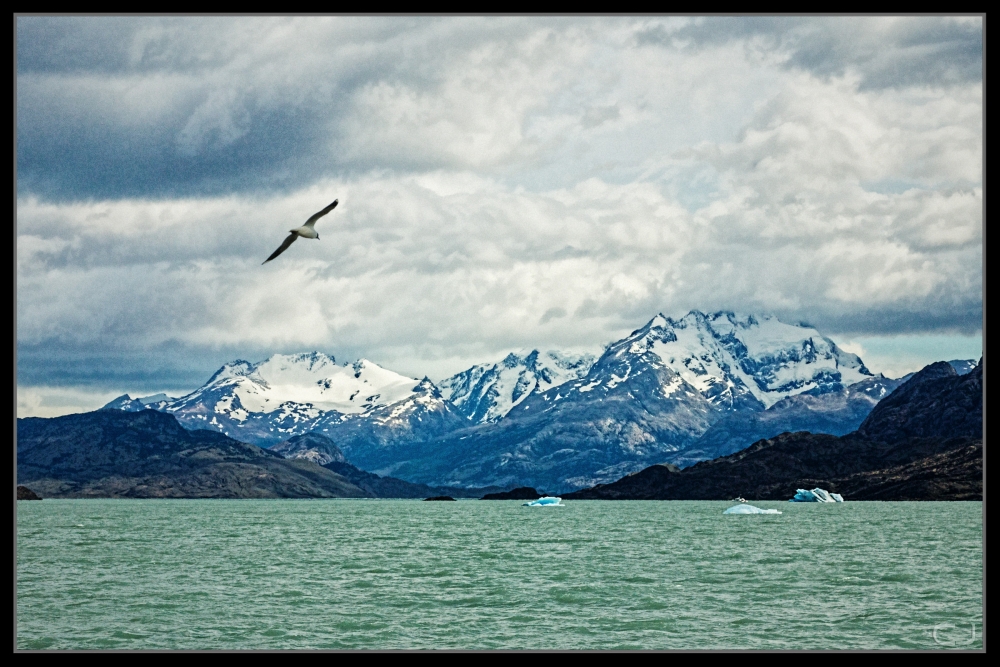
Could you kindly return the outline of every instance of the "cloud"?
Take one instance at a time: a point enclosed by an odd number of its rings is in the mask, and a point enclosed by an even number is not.
[[[561,318],[567,316],[567,311],[561,307],[553,307],[546,310],[539,321],[539,323],[543,325],[555,319]]]
[[[591,348],[619,338],[659,312],[679,316],[691,309],[767,312],[854,339],[904,334],[975,335],[982,323],[982,84],[967,56],[982,22],[920,17],[906,20],[565,18],[544,19],[170,18],[18,17],[17,333],[19,382],[25,387],[86,386],[156,390],[198,384],[230,358],[319,349],[345,359],[363,356],[414,376],[442,377],[515,348]],[[276,261],[260,266],[287,233],[336,196],[342,204],[317,225],[322,241],[300,240]],[[905,63],[928,54],[942,61],[919,76]]]
[[[773,73],[744,60],[739,45],[726,45],[694,61],[681,54],[631,49],[633,19],[467,19],[310,17],[184,18],[18,17],[18,192],[58,200],[211,195],[239,192],[289,192],[325,179],[355,175],[378,169],[411,172],[441,169],[483,171],[530,187],[563,185],[612,168],[622,172],[618,179],[632,180],[641,160],[685,146],[694,134],[719,139],[757,98],[773,87]]]
[[[658,311],[681,314],[690,308],[768,311],[793,319],[805,317],[825,331],[977,330],[982,311],[975,226],[927,246],[926,235],[905,224],[918,198],[930,199],[941,215],[976,217],[981,190],[948,196],[920,191],[878,196],[885,216],[879,220],[844,203],[839,234],[828,234],[810,218],[788,217],[787,227],[759,225],[772,204],[754,210],[741,195],[693,214],[673,203],[651,184],[611,185],[593,179],[574,188],[541,193],[515,193],[495,182],[462,176],[448,189],[446,174],[438,174],[434,183],[446,196],[422,186],[415,177],[380,177],[329,183],[289,196],[242,204],[226,199],[58,205],[29,201],[19,207],[18,335],[21,346],[19,373],[32,380],[34,364],[48,364],[53,350],[98,348],[124,359],[163,356],[170,350],[230,350],[289,351],[323,349],[341,356],[349,352],[385,363],[420,350],[418,358],[492,356],[506,348],[583,346],[606,342],[628,331]],[[259,265],[290,228],[335,194],[343,204],[319,225],[322,241],[299,241],[274,263]]]
[[[53,417],[69,414],[88,412],[98,409],[121,394],[117,393],[97,390],[92,386],[76,387],[55,386],[51,387],[47,386],[29,387],[19,386],[17,390],[17,416]]]
[[[636,44],[697,51],[733,41],[742,41],[749,57],[761,62],[775,62],[822,77],[840,77],[853,72],[860,77],[859,87],[863,90],[925,85],[938,86],[979,82],[982,78],[983,26],[982,17],[774,17],[758,16],[697,18],[686,21],[653,22],[638,29],[635,34]]]

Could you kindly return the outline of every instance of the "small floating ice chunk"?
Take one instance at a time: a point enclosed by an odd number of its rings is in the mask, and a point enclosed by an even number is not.
[[[817,502],[826,503],[845,502],[840,494],[830,493],[823,489],[816,488],[812,490],[797,489],[795,496],[788,502]]]
[[[747,504],[740,504],[729,508],[722,513],[725,514],[781,514],[780,510],[772,509],[763,509]]]
[[[561,503],[561,498],[557,497],[550,497],[546,496],[527,503],[524,503],[523,506],[535,507],[548,506],[566,506]]]

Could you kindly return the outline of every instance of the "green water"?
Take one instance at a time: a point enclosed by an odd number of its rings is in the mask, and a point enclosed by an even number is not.
[[[533,649],[918,649],[982,649],[982,503],[849,503],[829,505],[762,502],[757,506],[780,508],[783,515],[722,515],[729,502],[567,502],[564,508],[527,508],[511,501],[265,500],[49,500],[17,503],[17,648],[22,649],[408,649],[418,648]]]

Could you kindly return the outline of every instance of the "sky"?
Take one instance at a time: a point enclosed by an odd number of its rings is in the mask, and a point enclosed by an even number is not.
[[[439,379],[515,350],[598,351],[662,313],[677,318],[691,310],[773,314],[783,321],[808,323],[862,359],[871,370],[895,378],[933,361],[981,357],[983,310],[983,19],[979,17],[17,17],[16,22],[16,312],[18,416],[49,416],[95,409],[114,396],[189,393],[227,361],[318,349],[343,362],[363,357],[408,376]],[[261,265],[289,232],[336,198],[341,204],[316,225],[320,240],[300,239],[275,261]]]

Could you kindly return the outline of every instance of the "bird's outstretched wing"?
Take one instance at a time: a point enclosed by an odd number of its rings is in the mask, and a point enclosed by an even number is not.
[[[279,248],[276,249],[262,264],[270,261],[274,259],[287,249],[296,239],[298,235],[295,233],[291,233],[284,241]]]
[[[313,227],[318,219],[324,216],[337,206],[339,200],[335,200],[335,201],[320,211],[312,215],[306,222],[304,226]]]

